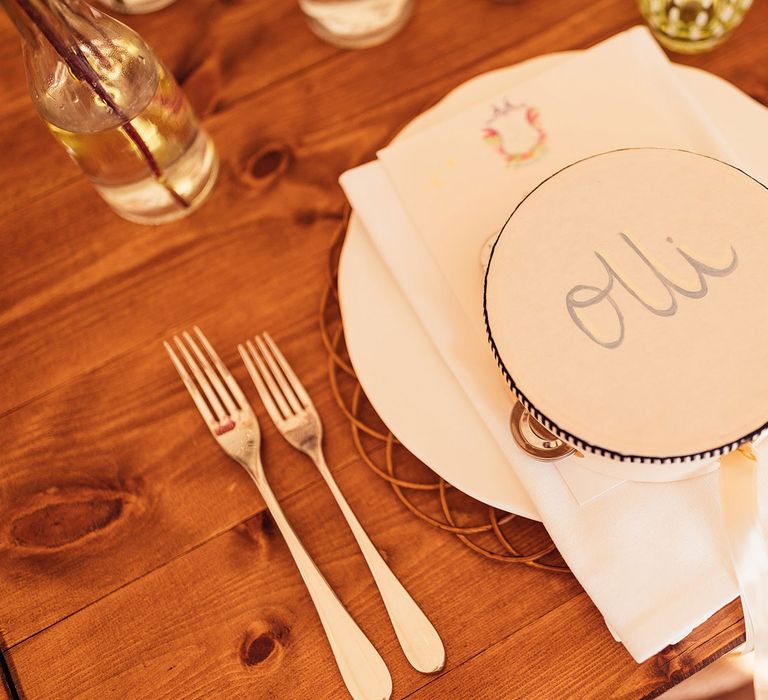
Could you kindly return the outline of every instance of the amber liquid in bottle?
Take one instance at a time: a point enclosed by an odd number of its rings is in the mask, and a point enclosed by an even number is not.
[[[185,216],[201,204],[217,179],[218,161],[212,141],[201,126],[176,81],[145,42],[129,28],[79,0],[0,0],[20,31],[31,95],[39,113],[53,134],[112,208],[124,218],[143,223],[160,223]]]
[[[148,86],[146,103],[130,121],[152,153],[162,173],[160,180],[150,171],[133,141],[126,134],[125,129],[108,114],[84,128],[82,121],[69,126],[64,115],[55,115],[58,121],[45,120],[50,130],[90,179],[103,198],[126,218],[138,221],[159,223],[173,219],[185,213],[169,192],[167,184],[192,207],[203,199],[215,181],[217,162],[215,151],[206,133],[199,128],[196,118],[177,83],[160,64],[155,84]]]

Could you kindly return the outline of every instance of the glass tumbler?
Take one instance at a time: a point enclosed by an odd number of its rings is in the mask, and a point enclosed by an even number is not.
[[[642,14],[660,43],[670,50],[682,53],[697,53],[710,50],[726,39],[730,32],[740,24],[746,12],[752,4],[752,0],[639,0],[639,6]]]
[[[153,12],[162,9],[176,1],[174,0],[99,0],[103,5],[116,12],[127,14],[140,14]]]
[[[331,44],[344,48],[365,48],[384,43],[397,33],[407,22],[412,12],[414,0],[299,0],[299,6],[306,16],[310,27],[317,36]]]

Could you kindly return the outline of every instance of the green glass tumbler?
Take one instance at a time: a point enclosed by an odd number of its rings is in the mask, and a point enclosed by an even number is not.
[[[640,11],[661,44],[670,50],[682,53],[696,53],[708,51],[720,44],[741,22],[746,12],[752,4],[752,0],[639,0]]]

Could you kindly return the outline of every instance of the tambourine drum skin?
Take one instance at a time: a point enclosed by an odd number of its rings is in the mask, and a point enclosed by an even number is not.
[[[581,450],[623,461],[658,464],[714,458],[761,434],[768,426],[768,188],[737,168],[709,157],[678,150],[639,148],[608,152],[574,163],[546,179],[515,208],[493,247],[485,281],[484,308],[490,346],[512,391],[533,416],[557,436]]]

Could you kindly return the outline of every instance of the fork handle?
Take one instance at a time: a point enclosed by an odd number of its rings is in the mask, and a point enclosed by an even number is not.
[[[445,662],[445,652],[443,644],[435,628],[386,563],[357,519],[337,485],[325,461],[322,451],[319,447],[309,453],[333,495],[345,518],[359,546],[378,588],[399,642],[407,659],[414,668],[423,673],[434,673],[443,669]]]
[[[392,692],[392,681],[387,666],[370,641],[344,607],[301,543],[285,516],[261,469],[247,469],[262,496],[290,551],[315,606],[345,684],[354,700],[389,700]]]

